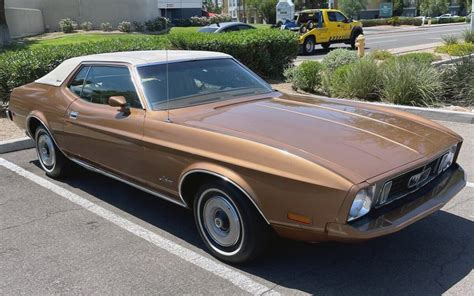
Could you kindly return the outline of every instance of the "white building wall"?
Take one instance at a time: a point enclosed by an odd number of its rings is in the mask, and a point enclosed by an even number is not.
[[[6,0],[6,7],[39,9],[42,12],[44,25],[49,31],[55,31],[59,30],[59,21],[64,18],[69,17],[79,24],[85,21],[93,22],[94,28],[100,28],[100,24],[106,22],[110,23],[115,27],[122,21],[138,21],[142,22],[161,15],[163,7],[168,9],[177,11],[195,9],[190,14],[194,13],[197,15],[202,7],[202,0]]]
[[[41,10],[37,9],[23,8],[6,8],[5,12],[6,16],[7,23],[9,26],[10,35],[14,38],[21,37],[36,35],[44,33],[44,27],[43,18]]]

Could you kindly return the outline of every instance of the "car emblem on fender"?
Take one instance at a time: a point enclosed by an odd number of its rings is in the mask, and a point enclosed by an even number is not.
[[[428,168],[421,172],[412,176],[409,180],[408,184],[408,188],[412,188],[419,185],[425,181],[429,177],[431,170],[431,168]]]

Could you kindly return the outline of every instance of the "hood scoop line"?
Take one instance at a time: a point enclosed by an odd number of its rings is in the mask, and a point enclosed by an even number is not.
[[[268,108],[281,111],[284,112],[288,112],[296,114],[303,116],[309,117],[328,122],[343,126],[348,128],[357,130],[371,135],[392,143],[404,148],[418,155],[422,155],[419,152],[403,144],[388,138],[369,131],[342,123],[333,120],[327,119],[317,116],[304,113],[277,107],[260,104],[256,104],[257,106],[265,108]]]

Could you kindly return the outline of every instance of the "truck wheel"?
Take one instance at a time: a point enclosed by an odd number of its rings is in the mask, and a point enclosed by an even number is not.
[[[303,53],[306,55],[312,54],[314,52],[315,48],[315,39],[312,37],[308,37],[304,40],[303,47]]]
[[[356,48],[355,44],[356,42],[357,37],[362,34],[360,31],[356,31],[352,36],[350,43],[352,51],[353,50],[357,49]]]
[[[324,43],[322,43],[321,46],[326,50],[328,50],[331,44],[328,42]]]
[[[199,233],[205,245],[212,255],[223,261],[230,263],[240,263],[247,262],[257,257],[265,248],[269,240],[271,233],[269,227],[258,212],[255,207],[242,192],[230,184],[222,181],[215,181],[202,186],[197,193],[194,202],[194,213],[196,225]]]

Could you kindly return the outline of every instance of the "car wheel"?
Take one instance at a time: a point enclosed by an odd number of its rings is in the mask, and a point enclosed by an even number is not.
[[[269,227],[265,222],[254,206],[240,190],[225,182],[213,182],[202,186],[198,192],[194,201],[194,207],[195,221],[200,235],[209,251],[217,258],[229,263],[240,263],[249,261],[257,257],[265,248],[270,237],[270,232]]]
[[[328,50],[331,44],[328,42],[324,43],[322,43],[321,46],[326,50]]]
[[[359,32],[354,33],[351,39],[350,46],[351,44],[351,49],[353,50],[357,49],[356,48],[355,44],[358,36],[361,35],[361,32],[357,31]]]
[[[310,37],[309,37],[305,39],[303,46],[303,53],[307,55],[313,53],[315,48],[315,42],[314,38]]]
[[[57,147],[53,139],[47,130],[43,127],[37,127],[35,134],[36,150],[39,162],[41,166],[48,176],[54,178],[58,178],[62,177],[66,175],[70,167],[70,162],[62,153]]]

